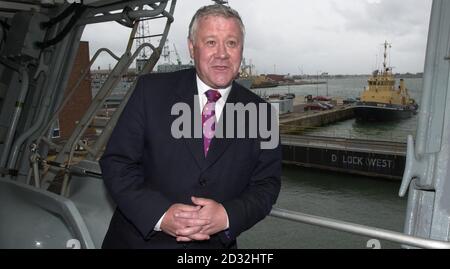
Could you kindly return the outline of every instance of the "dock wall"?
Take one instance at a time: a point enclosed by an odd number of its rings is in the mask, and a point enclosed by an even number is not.
[[[284,164],[292,164],[304,167],[308,167],[338,172],[381,178],[400,180],[403,174],[406,160],[405,154],[406,150],[406,145],[402,143],[375,141],[369,141],[346,139],[308,137],[304,136],[281,136],[283,159]]]
[[[304,130],[309,128],[318,127],[329,124],[353,118],[354,116],[354,107],[342,107],[335,109],[331,110],[310,112],[303,115],[280,118],[280,133],[285,134],[300,132]]]

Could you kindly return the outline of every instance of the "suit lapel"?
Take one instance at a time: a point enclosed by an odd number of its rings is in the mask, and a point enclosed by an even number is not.
[[[191,134],[192,138],[183,138],[183,140],[186,144],[197,163],[198,167],[202,169],[205,163],[205,158],[203,150],[203,140],[201,137],[201,128],[200,131],[200,138],[195,138],[195,123],[200,122],[200,129],[201,127],[201,114],[200,105],[198,101],[198,93],[196,80],[195,69],[192,69],[188,76],[182,79],[177,91],[176,92],[180,99],[177,99],[177,102],[187,103],[191,109]]]

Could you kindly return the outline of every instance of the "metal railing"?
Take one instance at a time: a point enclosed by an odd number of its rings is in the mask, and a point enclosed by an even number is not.
[[[314,225],[354,234],[390,241],[414,247],[432,249],[450,249],[450,242],[422,238],[403,234],[398,232],[372,227],[338,220],[322,217],[310,215],[292,211],[277,208],[273,208],[270,214],[273,217],[296,222]]]

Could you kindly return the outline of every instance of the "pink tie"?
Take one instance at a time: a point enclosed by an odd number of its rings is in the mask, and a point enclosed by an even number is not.
[[[208,101],[207,102],[203,109],[202,114],[203,139],[205,158],[208,152],[211,141],[214,136],[215,132],[215,125],[216,121],[215,110],[215,104],[221,97],[220,93],[216,90],[209,90],[205,92]]]

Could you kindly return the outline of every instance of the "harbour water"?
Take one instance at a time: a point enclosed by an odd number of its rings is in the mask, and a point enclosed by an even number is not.
[[[322,171],[292,166],[283,166],[282,189],[276,207],[308,214],[361,224],[379,228],[402,232],[403,230],[407,199],[398,197],[400,182],[374,178]],[[240,237],[240,248],[267,248],[294,249],[311,248],[315,249],[330,248],[367,248],[369,238],[324,228],[268,217]],[[358,122],[353,119],[320,128],[310,133],[314,135],[339,136],[367,139],[405,141],[408,134],[414,134],[417,123],[417,116],[406,120],[388,123],[364,123]],[[367,78],[363,77],[341,79],[329,79],[328,84],[328,92],[330,96],[357,97],[366,84]],[[270,90],[266,89],[257,90],[260,94],[285,93],[294,93],[298,96],[312,94],[326,95],[326,85],[307,85],[303,86],[278,87]],[[420,95],[422,84],[422,79],[405,79],[411,95],[420,104]],[[393,243],[381,240],[381,248],[401,248],[400,244]]]
[[[406,142],[406,136],[410,134],[415,135],[418,118],[416,115],[408,119],[399,121],[383,123],[370,123],[358,122],[354,119],[336,123],[332,125],[322,127],[308,132],[311,135],[338,137],[355,138],[377,140],[386,140],[391,141]],[[361,92],[367,84],[368,77],[351,77],[353,78],[331,79],[328,80],[328,86],[325,84],[296,86],[284,86],[271,89],[258,89],[254,91],[261,95],[279,94],[294,93],[296,96],[319,95],[327,96],[327,90],[330,97],[354,98],[359,97]],[[420,105],[423,78],[406,78],[405,82],[411,96]]]
[[[343,174],[326,172],[290,166],[283,166],[282,189],[276,207],[308,214],[351,222],[394,231],[402,232],[404,223],[407,199],[398,197],[398,191],[400,187],[400,182]],[[267,218],[242,235],[239,239],[239,248],[276,249],[359,249],[367,248],[367,242],[373,239],[333,230],[271,217]],[[381,240],[381,248],[401,248],[399,244],[389,242]]]
[[[309,94],[314,95],[321,95],[326,96],[328,91],[328,95],[333,96],[338,96],[346,98],[349,97],[359,97],[361,92],[367,84],[368,76],[354,76],[356,77],[340,78],[331,78],[326,80],[328,83],[328,87],[327,84],[306,85],[284,86],[280,86],[275,88],[259,89],[254,89],[255,93],[268,95],[275,93],[293,93],[305,96]],[[422,78],[405,78],[406,85],[412,97],[419,101],[421,96],[420,95],[422,84]],[[326,81],[322,79],[319,81]]]

